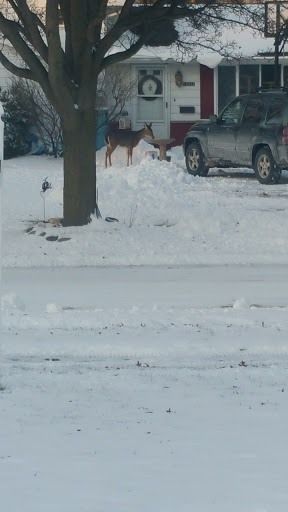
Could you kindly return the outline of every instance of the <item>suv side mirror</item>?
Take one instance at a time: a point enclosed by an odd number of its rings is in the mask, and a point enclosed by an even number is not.
[[[213,114],[211,116],[210,114],[209,120],[213,123],[217,123],[218,117],[217,119],[217,115]]]

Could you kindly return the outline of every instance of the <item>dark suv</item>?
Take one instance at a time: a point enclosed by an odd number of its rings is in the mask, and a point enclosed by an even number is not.
[[[283,88],[279,90],[264,90],[251,94],[242,95],[237,97],[227,105],[219,116],[211,115],[209,121],[201,121],[191,127],[184,140],[184,150],[188,172],[193,175],[207,176],[210,167],[246,167],[253,168],[259,182],[263,184],[279,183],[283,169],[288,169],[288,89]]]

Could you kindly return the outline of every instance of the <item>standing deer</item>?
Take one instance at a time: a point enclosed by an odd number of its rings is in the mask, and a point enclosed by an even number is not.
[[[138,131],[124,131],[119,129],[111,130],[105,135],[105,140],[107,147],[105,158],[105,166],[107,169],[107,162],[109,158],[109,164],[111,167],[111,155],[117,146],[126,147],[127,153],[127,166],[129,166],[129,159],[132,166],[132,156],[133,150],[144,137],[147,136],[154,139],[154,135],[152,129],[152,123],[149,124],[145,123],[144,128]]]

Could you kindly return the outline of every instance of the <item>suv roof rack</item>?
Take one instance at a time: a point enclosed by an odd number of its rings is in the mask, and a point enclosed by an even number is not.
[[[260,87],[256,88],[255,92],[261,92],[270,93],[281,92],[288,93],[288,87],[282,86],[278,86],[280,87],[270,88],[266,88]]]

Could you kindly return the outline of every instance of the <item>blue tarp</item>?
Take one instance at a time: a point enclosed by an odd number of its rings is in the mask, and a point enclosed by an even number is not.
[[[108,129],[108,115],[107,110],[101,110],[101,109],[97,111],[96,133],[96,149],[99,150],[103,147],[105,146],[105,135]]]

